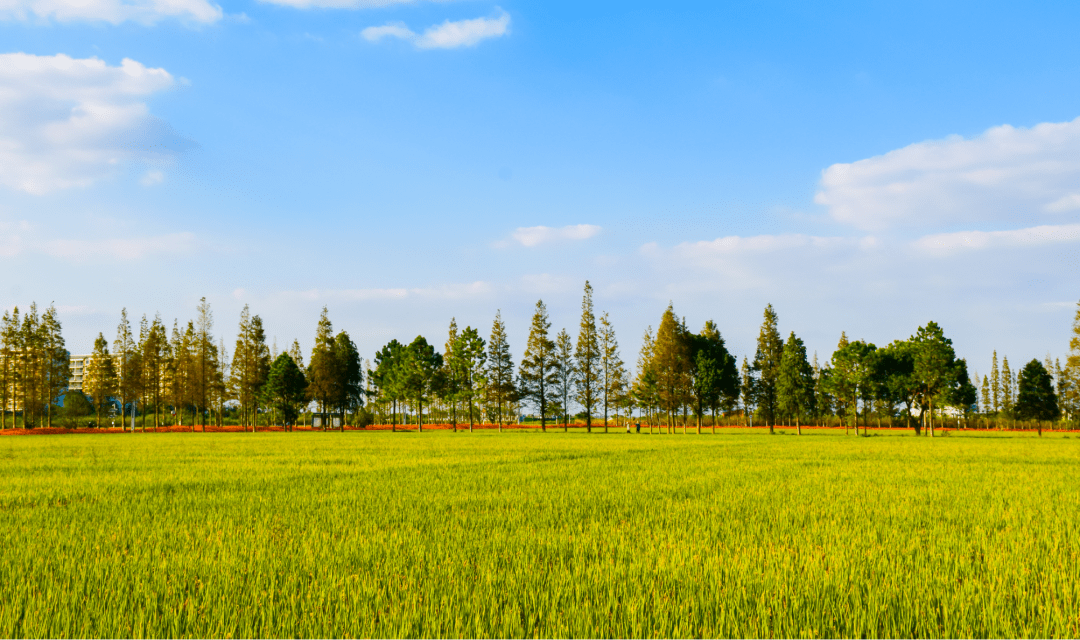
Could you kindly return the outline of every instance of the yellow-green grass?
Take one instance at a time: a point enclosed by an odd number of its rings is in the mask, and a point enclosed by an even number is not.
[[[996,636],[1077,636],[1080,632],[1080,439],[1062,437],[843,437],[842,432],[817,432],[801,437],[726,430],[715,436],[530,433],[380,433],[136,434],[11,437],[0,439],[0,636]]]

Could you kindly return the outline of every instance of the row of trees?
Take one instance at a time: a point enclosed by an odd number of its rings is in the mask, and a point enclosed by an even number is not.
[[[8,415],[12,415],[12,427],[16,412],[22,413],[24,424],[52,424],[54,401],[67,387],[69,380],[69,360],[55,306],[50,305],[42,314],[34,303],[24,315],[16,306],[12,312],[5,312],[0,327],[0,428],[7,428]]]
[[[582,408],[586,429],[592,431],[592,417],[601,412],[606,430],[611,414],[627,406],[629,379],[608,314],[603,314],[597,324],[591,284],[586,282],[582,306],[582,316],[576,342],[564,328],[553,336],[548,311],[542,300],[536,304],[526,348],[516,372],[501,313],[497,314],[487,342],[474,327],[459,328],[453,319],[442,355],[420,335],[407,346],[393,339],[376,354],[368,392],[375,406],[388,407],[392,424],[397,425],[398,415],[407,406],[412,406],[422,428],[423,406],[437,402],[444,408],[455,431],[460,422],[468,422],[470,430],[477,421],[490,416],[500,427],[518,416],[523,402],[536,408],[543,431],[550,420],[561,418],[565,429],[572,401]]]
[[[202,298],[195,319],[168,331],[160,318],[143,318],[135,332],[124,309],[112,345],[99,333],[84,373],[83,390],[91,399],[97,423],[114,409],[123,421],[138,412],[143,423],[205,425],[231,413],[245,429],[263,423],[293,424],[305,408],[346,421],[350,413],[365,421],[384,416],[394,426],[410,418],[422,427],[425,416],[453,423],[497,422],[501,427],[531,407],[545,431],[550,422],[568,423],[574,406],[590,432],[597,417],[606,430],[613,416],[626,423],[637,410],[639,418],[671,430],[735,420],[767,426],[841,423],[848,428],[886,422],[933,432],[944,420],[1001,426],[1003,421],[1074,421],[1080,413],[1080,309],[1066,363],[1032,360],[1014,375],[1006,357],[999,368],[995,351],[990,375],[973,379],[941,327],[932,321],[907,338],[881,347],[843,335],[830,359],[821,365],[794,332],[782,339],[775,310],[767,305],[753,358],[743,357],[740,368],[713,320],[695,334],[669,304],[656,329],[645,331],[634,376],[627,371],[609,315],[595,315],[592,286],[586,282],[576,340],[565,328],[554,334],[545,304],[537,301],[523,358],[515,368],[502,315],[497,314],[487,341],[475,327],[459,328],[453,319],[442,354],[421,335],[407,345],[393,339],[377,352],[366,376],[357,348],[345,331],[334,333],[325,307],[321,313],[307,367],[297,341],[286,354],[267,344],[263,321],[244,306],[231,360],[223,340],[214,340],[211,306]],[[68,356],[54,307],[40,314],[34,304],[26,314],[6,313],[0,326],[0,426],[7,426],[7,415],[19,412],[27,426],[52,423],[56,401],[68,386]],[[87,400],[80,394],[69,394],[71,411]]]

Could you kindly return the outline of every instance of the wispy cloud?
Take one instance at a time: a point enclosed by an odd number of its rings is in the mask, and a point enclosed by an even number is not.
[[[68,262],[80,263],[95,262],[129,262],[151,257],[186,255],[197,250],[196,236],[190,232],[138,237],[87,239],[41,239],[31,232],[27,234],[9,234],[0,245],[0,257],[13,257],[26,254],[41,254]]]
[[[1021,229],[1000,231],[967,231],[929,235],[921,238],[914,243],[918,249],[935,254],[951,254],[961,251],[995,248],[1017,248],[1076,242],[1080,241],[1080,223],[1066,225],[1045,225]]]
[[[308,301],[326,301],[331,300],[351,302],[401,300],[413,298],[431,300],[459,300],[487,296],[493,291],[492,284],[482,281],[476,281],[471,283],[455,283],[432,287],[402,288],[323,289],[312,289],[300,291],[284,291],[277,295],[289,299],[296,299]]]
[[[264,3],[288,6],[299,9],[372,9],[404,4],[415,4],[418,0],[259,0]],[[446,0],[432,0],[437,2]]]
[[[578,241],[591,238],[601,231],[601,227],[589,224],[580,224],[556,228],[544,226],[520,227],[511,234],[512,239],[523,246],[531,247],[546,243],[565,241]]]
[[[203,0],[7,0],[0,3],[0,19],[29,20],[34,18],[54,20],[58,22],[103,22],[118,24],[129,21],[151,25],[162,20],[172,18],[199,23],[215,23],[223,17],[222,7]]]
[[[376,42],[387,37],[398,38],[412,42],[418,49],[449,49],[474,46],[483,40],[503,36],[509,31],[510,15],[503,11],[500,16],[493,18],[479,18],[445,22],[428,28],[421,34],[417,34],[402,23],[389,23],[385,25],[369,27],[363,30],[360,35],[369,41]]]

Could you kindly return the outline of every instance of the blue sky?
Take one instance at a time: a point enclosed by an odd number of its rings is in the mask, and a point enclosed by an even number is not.
[[[389,338],[410,339],[420,332],[441,345],[450,317],[487,330],[500,308],[519,356],[535,299],[546,300],[556,327],[576,328],[583,281],[593,281],[598,311],[610,311],[627,362],[634,362],[641,334],[670,301],[694,329],[713,317],[738,356],[751,351],[765,303],[776,306],[783,334],[794,331],[826,360],[842,332],[882,344],[910,335],[929,319],[940,322],[975,369],[985,371],[993,348],[1016,362],[1064,352],[1080,289],[1080,8],[1074,3],[712,3],[428,2],[141,0],[10,0],[0,13],[0,306],[57,303],[71,349],[85,351],[98,331],[113,335],[120,310],[186,320],[202,295],[214,305],[218,333],[231,344],[242,305],[263,317],[281,349],[297,338],[307,348],[322,305],[368,356]]]

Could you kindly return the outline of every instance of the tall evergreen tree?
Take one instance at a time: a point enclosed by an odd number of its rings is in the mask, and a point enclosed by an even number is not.
[[[280,417],[283,425],[291,431],[296,422],[299,412],[305,401],[307,383],[304,374],[293,358],[288,353],[282,353],[273,361],[263,390],[268,403]]]
[[[715,322],[708,320],[699,335],[693,336],[694,352],[692,367],[693,382],[692,386],[698,423],[697,429],[700,434],[702,415],[705,409],[711,410],[713,421],[713,434],[717,420],[717,410],[723,403],[733,407],[738,395],[738,374],[734,357],[730,355]]]
[[[792,332],[785,343],[777,378],[777,406],[780,416],[795,422],[797,431],[801,436],[801,424],[814,414],[814,372],[807,360],[806,351],[803,341]]]
[[[1038,433],[1042,436],[1042,421],[1052,421],[1061,416],[1051,376],[1042,363],[1033,358],[1020,372],[1018,376],[1018,394],[1013,413],[1016,418],[1022,420],[1037,420]]]
[[[655,339],[650,325],[644,333],[637,362],[637,372],[632,391],[634,399],[641,411],[644,411],[652,433],[652,413],[659,405],[657,384],[657,378],[654,367],[654,353]]]
[[[404,363],[405,389],[410,398],[416,402],[418,429],[422,433],[423,425],[423,409],[425,401],[432,395],[439,385],[439,374],[443,364],[443,358],[423,336],[419,336],[408,346]]]
[[[328,317],[327,308],[324,306],[319,319],[307,374],[309,397],[317,403],[319,412],[324,414],[330,411],[335,398],[339,396],[341,375],[340,367],[334,356],[334,339],[331,322]],[[323,425],[324,431],[327,425],[324,417]]]
[[[41,327],[45,381],[46,400],[48,409],[47,418],[47,426],[52,427],[53,406],[67,388],[70,380],[70,354],[66,348],[62,333],[62,329],[55,306],[51,305],[43,314]]]
[[[582,305],[582,313],[578,336],[575,347],[575,377],[576,391],[575,400],[584,408],[587,432],[591,432],[591,419],[600,390],[600,361],[601,357],[593,303],[593,289],[590,283],[586,280]]]
[[[459,330],[456,322],[456,318],[452,318],[449,328],[447,341],[444,348],[443,397],[450,403],[452,427],[453,432],[457,433],[457,412],[462,386],[462,369],[455,352],[456,345],[459,335]]]
[[[1064,369],[1064,374],[1060,379],[1064,388],[1061,397],[1063,407],[1068,419],[1073,422],[1080,414],[1080,302],[1078,302],[1071,332],[1071,337],[1069,343],[1069,351]]]
[[[356,413],[364,404],[363,373],[362,364],[358,349],[346,331],[340,331],[335,338],[333,351],[340,377],[337,387],[337,393],[334,402],[342,421],[343,426],[346,421],[346,413]]]
[[[992,367],[990,375],[991,405],[993,413],[997,414],[1001,409],[1002,392],[997,352],[994,349],[992,361]]]
[[[108,343],[100,332],[98,337],[95,341],[93,351],[89,360],[86,364],[83,384],[84,392],[92,398],[95,409],[95,416],[96,426],[100,429],[102,416],[111,402],[111,397],[116,391],[118,381],[113,358],[108,349]]]
[[[12,414],[12,428],[15,428],[15,410],[18,369],[16,358],[19,352],[19,331],[20,323],[19,310],[16,305],[12,313],[5,311],[0,328],[0,404],[0,428],[7,428],[6,419],[9,408]]]
[[[1001,372],[1001,410],[1004,414],[1011,415],[1014,402],[1013,385],[1013,374],[1009,365],[1007,356],[1003,358]]]
[[[405,361],[407,356],[406,346],[393,339],[376,354],[374,360],[376,365],[375,370],[371,372],[369,378],[374,385],[381,400],[390,408],[392,431],[396,431],[398,402],[406,397]]]
[[[656,376],[658,397],[661,407],[667,418],[667,433],[673,433],[675,415],[687,399],[686,395],[689,385],[690,361],[689,346],[682,327],[673,310],[673,306],[670,302],[661,319],[653,346],[653,355],[652,366]]]
[[[769,427],[770,434],[774,433],[774,428],[777,412],[777,383],[780,363],[783,352],[783,342],[778,331],[778,318],[770,303],[764,311],[764,319],[759,334],[755,356],[751,369],[756,375],[755,388],[757,404],[764,420]]]
[[[132,403],[131,411],[134,415],[134,399],[138,394],[141,378],[141,365],[138,361],[138,350],[125,307],[121,313],[121,318],[117,328],[117,335],[113,345],[113,356],[116,363],[116,370],[118,381],[116,392],[120,407],[121,426],[126,428],[125,411],[128,402]]]
[[[213,388],[222,374],[218,361],[218,349],[212,334],[213,324],[213,317],[211,306],[203,296],[197,309],[194,336],[194,347],[196,371],[193,399],[201,430],[205,432],[206,414],[210,407],[210,401]]]
[[[753,427],[753,417],[756,407],[756,400],[757,396],[756,385],[757,381],[754,375],[751,367],[745,355],[740,370],[740,394],[742,402],[744,415],[747,420],[747,427]]]
[[[495,317],[490,338],[488,344],[488,366],[487,377],[489,398],[497,408],[497,414],[500,433],[505,419],[504,408],[508,409],[508,405],[516,401],[516,388],[513,377],[514,368],[506,334],[505,326],[502,320],[500,310]]]
[[[555,342],[548,336],[551,326],[546,306],[541,299],[536,304],[526,348],[519,369],[520,395],[531,402],[539,410],[542,432],[546,432],[546,422],[558,380]]]
[[[574,361],[572,340],[566,329],[562,329],[556,337],[555,344],[556,377],[555,392],[560,401],[563,420],[564,432],[568,431],[568,424],[570,416],[570,402],[577,379],[577,371]]]
[[[469,425],[469,432],[473,431],[476,414],[476,399],[482,395],[487,385],[487,369],[486,365],[487,355],[485,342],[476,329],[468,325],[455,340],[452,352],[452,365],[455,369],[459,385],[458,398],[468,407]]]
[[[23,321],[20,331],[20,348],[18,360],[20,369],[19,379],[20,403],[22,410],[24,428],[35,426],[42,409],[39,399],[42,382],[40,355],[41,351],[40,338],[40,319],[36,303],[32,303],[23,317]]]
[[[626,376],[624,364],[620,357],[618,344],[613,327],[610,322],[609,315],[605,312],[601,317],[601,323],[598,343],[600,355],[600,384],[604,416],[604,431],[608,433],[609,407],[618,405],[623,395],[626,391]]]

